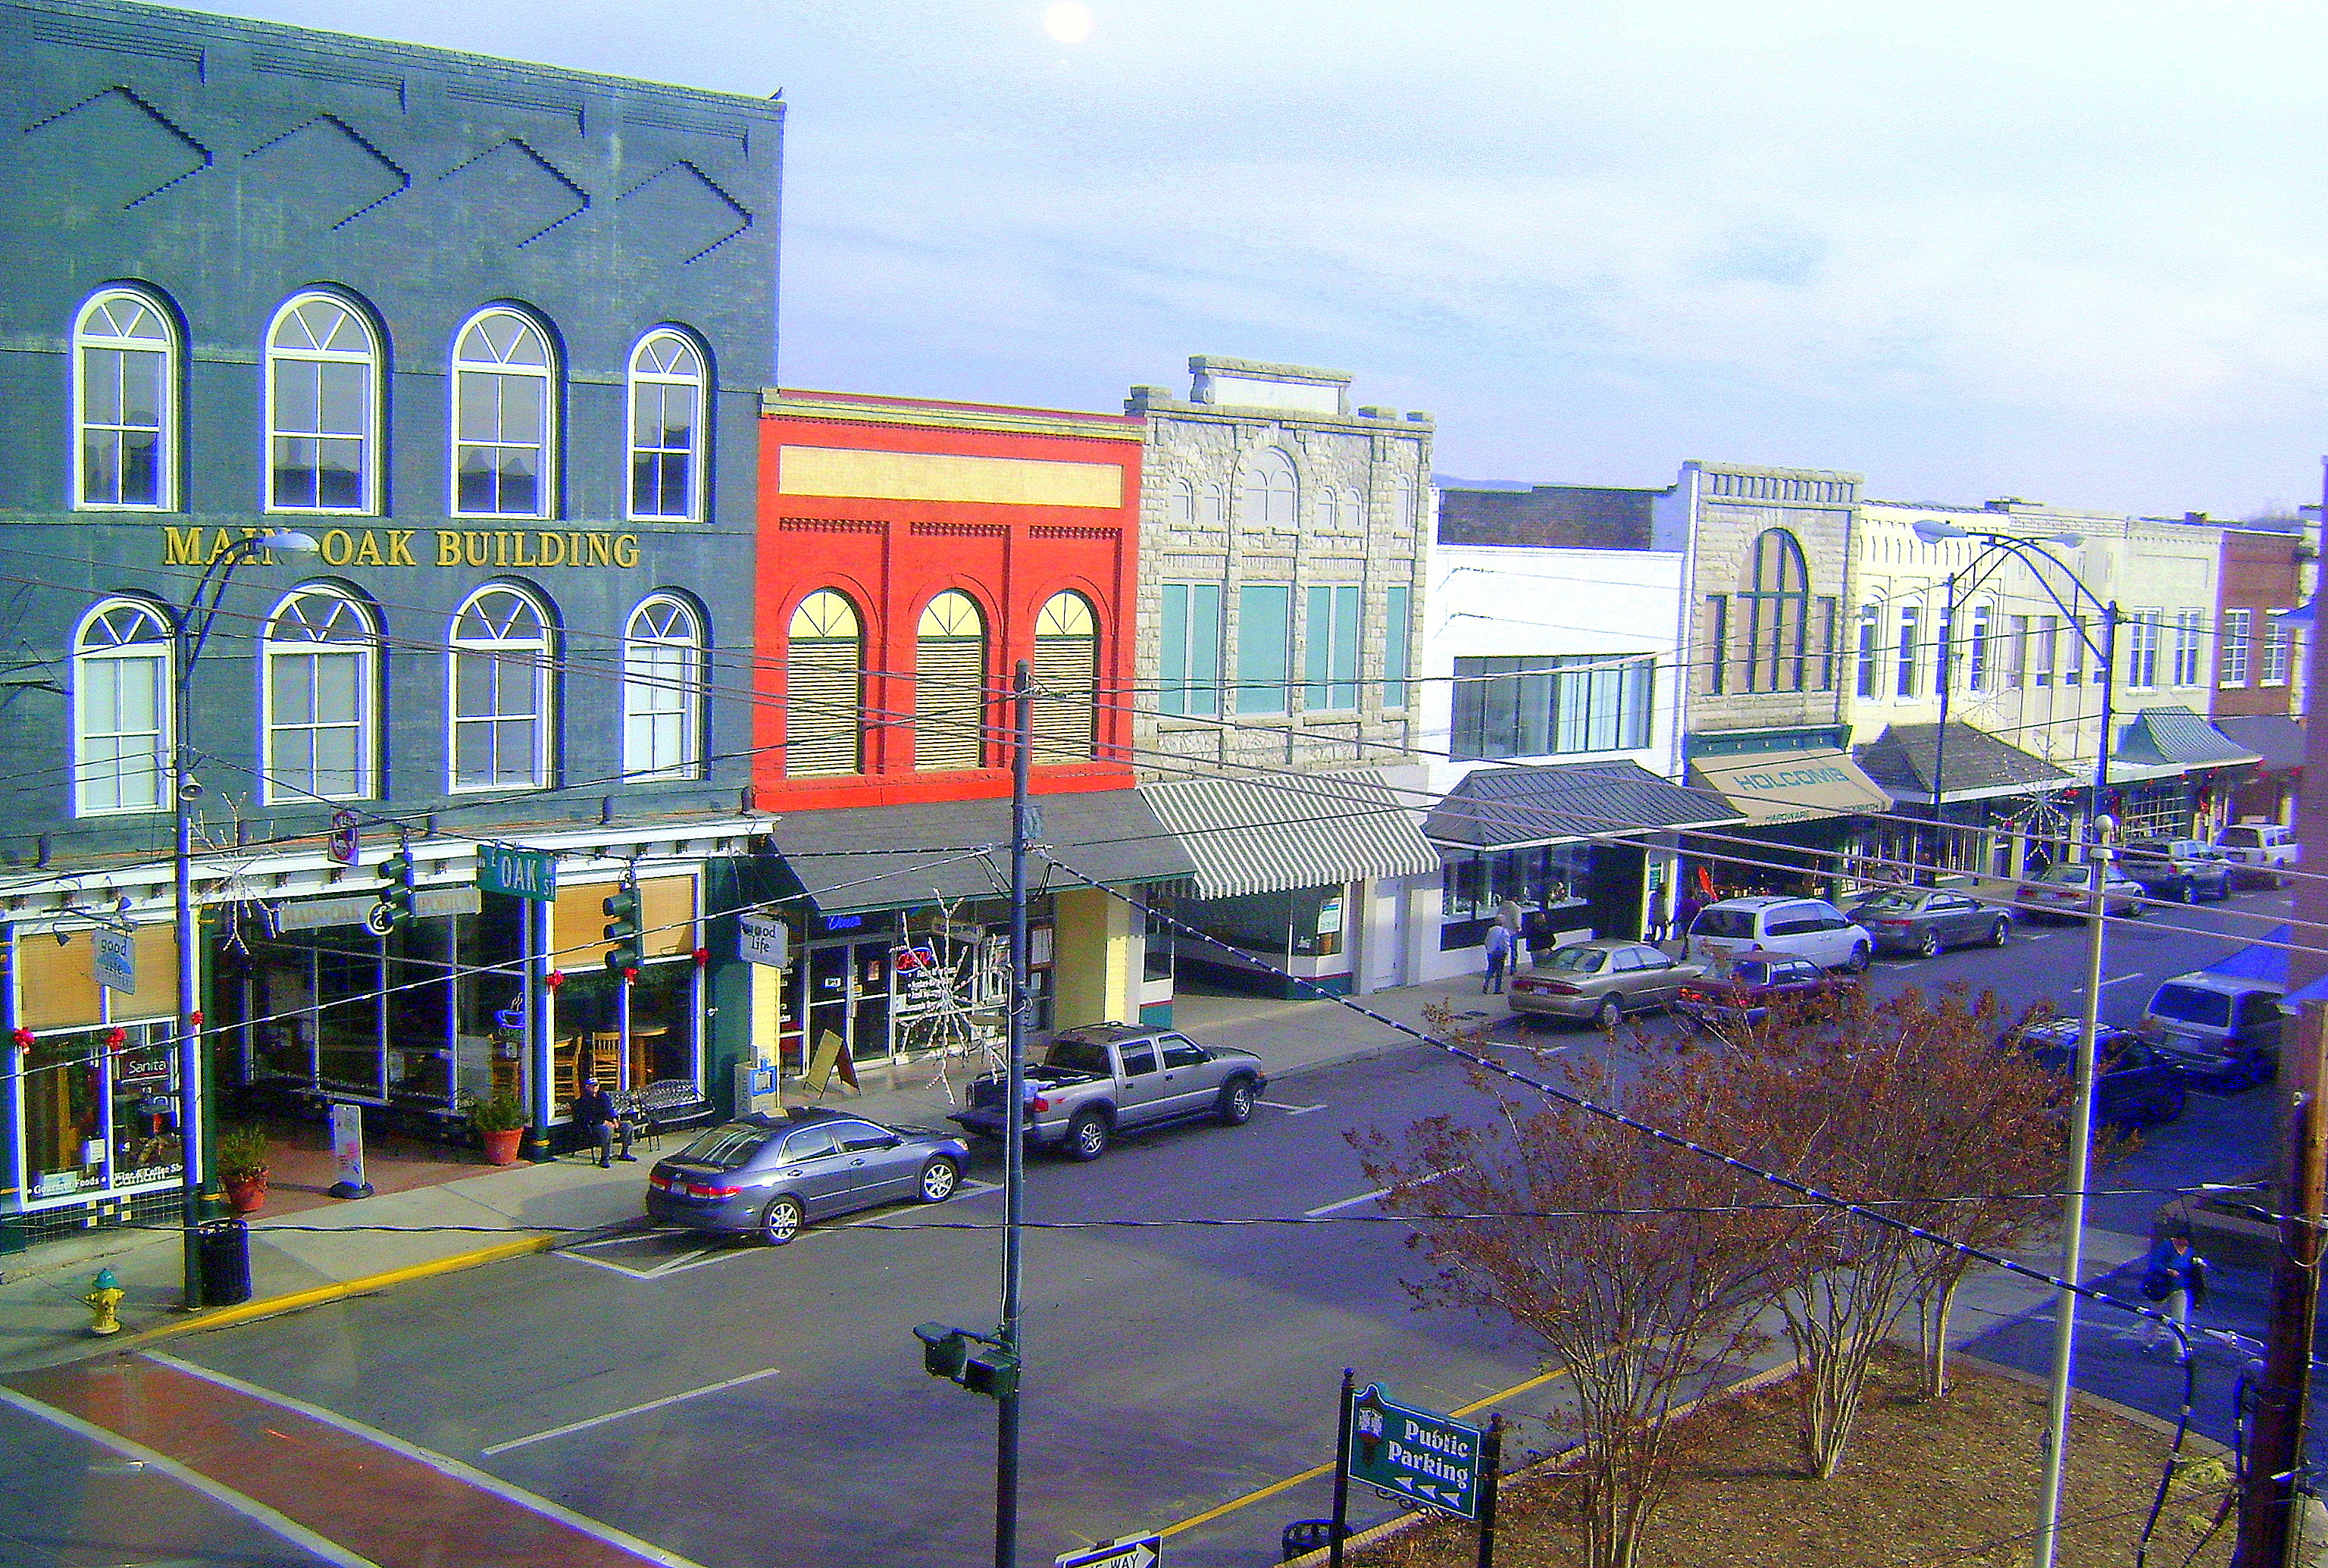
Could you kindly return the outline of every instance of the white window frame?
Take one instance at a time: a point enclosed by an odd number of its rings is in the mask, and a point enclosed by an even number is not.
[[[2296,638],[2295,629],[2280,617],[2267,615],[2259,684],[2266,687],[2283,687],[2290,684]]]
[[[2157,654],[2163,631],[2163,610],[2154,608],[2135,610],[2126,620],[2129,634],[2125,668],[2126,675],[2124,684],[2129,689],[2148,690],[2156,688]]]
[[[2177,612],[2175,618],[2175,641],[2173,667],[2173,686],[2182,688],[2202,685],[2202,663],[2201,652],[2203,642],[2202,613],[2196,609],[2184,609]]]
[[[1239,502],[1244,527],[1300,528],[1301,487],[1299,471],[1289,454],[1277,446],[1266,446],[1256,450],[1246,466],[1240,487]]]
[[[368,311],[352,299],[326,290],[306,290],[286,300],[269,321],[265,340],[264,428],[260,465],[261,510],[282,514],[373,516],[380,513],[380,473],[381,466],[381,375],[383,361],[380,340]],[[287,432],[277,428],[279,367],[284,364],[361,364],[366,369],[364,429],[351,437],[342,433]],[[361,442],[358,503],[346,506],[279,504],[276,493],[276,443],[280,440],[352,439]],[[300,308],[317,302],[336,307],[354,322],[365,343],[361,352],[310,348],[286,348],[277,344],[277,336]]]
[[[625,389],[626,460],[623,482],[629,521],[696,522],[705,518],[708,481],[709,385],[708,355],[699,342],[689,333],[666,324],[644,334],[631,352]],[[642,443],[638,403],[641,389],[648,387],[685,387],[692,392],[694,407],[689,445],[683,451],[688,466],[685,506],[679,512],[649,512],[639,509],[638,464],[643,455],[665,455],[683,449]],[[652,365],[650,352],[662,346],[675,346],[694,366],[690,371]]]
[[[446,738],[447,789],[450,793],[478,793],[550,786],[556,731],[551,674],[556,654],[556,624],[548,605],[532,592],[506,582],[484,585],[465,599],[451,619],[447,639]],[[518,782],[462,783],[459,742],[464,725],[511,723],[513,718],[498,713],[464,716],[460,709],[460,679],[465,657],[492,660],[493,690],[498,697],[504,676],[530,674],[533,698],[534,765],[528,778]],[[464,636],[460,626],[469,614],[494,596],[509,596],[529,607],[540,634],[534,637]],[[502,622],[503,634],[516,625],[513,619]],[[496,739],[494,773],[498,775],[498,743]]]
[[[372,798],[377,793],[379,656],[379,626],[370,607],[343,587],[321,583],[300,586],[277,603],[266,625],[259,669],[260,736],[259,768],[266,803],[292,804]],[[324,657],[354,659],[357,714],[353,721],[281,720],[276,710],[276,664],[287,659],[316,660]],[[301,730],[313,737],[325,729],[354,729],[356,787],[347,793],[327,793],[286,785],[275,765],[277,734]],[[356,630],[357,635],[285,636],[283,631],[291,625],[328,633]],[[311,759],[308,779],[316,779]]]
[[[2254,610],[2250,608],[2230,608],[2223,611],[2220,639],[2220,686],[2229,689],[2245,688],[2249,684]]]
[[[702,715],[704,639],[702,615],[695,606],[673,593],[658,593],[639,603],[627,620],[624,646],[622,736],[624,778],[628,782],[703,777]],[[661,731],[675,719],[678,737],[668,760],[662,754]],[[674,679],[667,665],[681,660],[685,670]],[[650,731],[643,756],[638,731],[643,724]]]
[[[83,302],[75,315],[70,350],[71,395],[68,486],[74,510],[101,512],[175,512],[181,510],[178,495],[181,341],[176,315],[156,291],[116,286],[100,290]],[[94,499],[88,493],[84,446],[91,428],[126,434],[131,427],[125,425],[92,425],[86,418],[87,372],[85,350],[104,352],[159,353],[163,359],[160,403],[155,428],[157,452],[155,498],[152,502]],[[114,301],[128,301],[152,314],[163,332],[157,348],[155,340],[90,331],[90,321]],[[119,465],[117,454],[116,477],[118,489]]]
[[[70,747],[74,816],[86,817],[152,813],[167,809],[176,723],[176,637],[168,614],[159,606],[142,599],[115,596],[96,604],[74,628]],[[133,663],[148,665],[155,686],[155,728],[130,730],[116,726],[99,733],[90,730],[93,666],[101,664],[116,668]],[[95,765],[89,755],[89,742],[100,736],[111,741],[150,737],[153,785],[151,801],[120,804],[117,782],[123,775],[119,747],[106,763],[105,775],[117,781],[110,801],[101,804],[92,799]],[[149,625],[153,635],[123,636],[127,629]],[[102,627],[105,640],[92,643],[92,633]]]
[[[450,420],[448,427],[448,515],[457,517],[548,520],[557,515],[560,438],[559,390],[561,380],[558,343],[545,321],[531,313],[502,304],[479,311],[462,323],[454,335],[450,361]],[[538,499],[534,511],[468,511],[461,505],[461,455],[465,446],[492,448],[525,447],[532,443],[505,441],[464,441],[462,430],[463,395],[475,382],[486,377],[540,380],[543,417],[539,451]],[[536,367],[502,360],[470,360],[463,358],[463,347],[471,333],[500,318],[521,323],[542,344],[544,364]]]

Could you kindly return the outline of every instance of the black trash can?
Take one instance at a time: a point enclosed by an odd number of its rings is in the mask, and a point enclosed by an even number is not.
[[[249,1301],[252,1296],[247,1224],[241,1218],[225,1218],[202,1223],[197,1232],[199,1273],[203,1307],[232,1306]]]
[[[1281,1533],[1281,1563],[1291,1563],[1299,1557],[1328,1547],[1331,1543],[1334,1532],[1334,1522],[1330,1519],[1298,1520],[1286,1526]],[[1353,1533],[1346,1526],[1341,1533],[1346,1542]]]

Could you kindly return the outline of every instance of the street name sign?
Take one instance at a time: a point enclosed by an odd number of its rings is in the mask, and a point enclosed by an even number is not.
[[[1378,1385],[1370,1385],[1353,1400],[1348,1449],[1342,1460],[1349,1479],[1469,1519],[1478,1518],[1483,1432],[1441,1414],[1401,1406],[1384,1394]]]
[[[1055,1568],[1153,1568],[1160,1560],[1160,1536],[1155,1533],[1059,1554],[1055,1559]]]
[[[557,893],[556,856],[550,852],[482,845],[477,849],[477,885],[483,890],[537,901],[554,902]]]

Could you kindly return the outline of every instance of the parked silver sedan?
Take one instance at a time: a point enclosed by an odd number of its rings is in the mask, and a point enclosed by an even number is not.
[[[644,1203],[646,1216],[656,1224],[710,1232],[757,1235],[774,1246],[789,1243],[805,1223],[906,1198],[934,1204],[953,1196],[968,1160],[968,1145],[956,1136],[929,1129],[886,1126],[830,1109],[793,1107],[783,1117],[750,1114],[710,1129],[651,1169]]]
[[[1611,1029],[1627,1013],[1671,1005],[1684,984],[1704,977],[1703,963],[1677,962],[1652,944],[1617,939],[1596,939],[1562,946],[1538,962],[1517,970],[1509,982],[1507,1000],[1512,1011],[1524,1019],[1554,1018],[1589,1022]]]
[[[2089,908],[2089,869],[2083,862],[2053,866],[2040,878],[2017,884],[2014,899],[2024,919],[2082,921]],[[2141,885],[2106,867],[2103,882],[2104,912],[2107,916],[2133,916],[2143,912],[2145,893]]]
[[[2013,934],[2011,914],[1953,889],[1905,887],[1885,890],[1850,910],[1851,920],[1872,934],[1883,950],[1935,957],[1946,947],[1973,943],[2004,947]]]

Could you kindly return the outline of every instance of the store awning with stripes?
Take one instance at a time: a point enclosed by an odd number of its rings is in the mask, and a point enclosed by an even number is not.
[[[1216,898],[1341,884],[1363,879],[1439,873],[1440,856],[1420,830],[1419,812],[1387,784],[1379,771],[1365,769],[1240,779],[1210,779],[1144,785],[1140,792],[1180,840],[1196,867],[1197,897]]]

